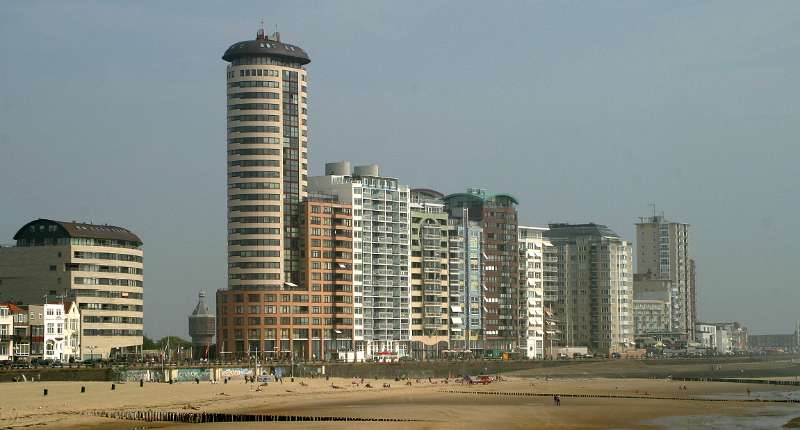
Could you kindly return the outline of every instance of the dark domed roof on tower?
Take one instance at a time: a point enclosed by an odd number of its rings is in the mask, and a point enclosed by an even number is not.
[[[277,31],[271,35],[266,35],[262,27],[257,33],[255,40],[250,40],[238,42],[230,46],[225,52],[222,58],[227,61],[231,62],[236,59],[244,57],[263,56],[276,57],[288,62],[296,63],[303,65],[310,63],[310,59],[306,52],[301,48],[297,46],[281,42],[280,35]]]
[[[205,302],[205,298],[206,294],[204,290],[199,293],[199,299],[197,304],[191,316],[208,316],[213,315],[209,311],[207,304]]]

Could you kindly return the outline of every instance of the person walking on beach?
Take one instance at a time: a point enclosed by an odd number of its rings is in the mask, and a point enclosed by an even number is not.
[[[553,398],[555,406],[560,406],[560,396],[558,395],[554,395]]]

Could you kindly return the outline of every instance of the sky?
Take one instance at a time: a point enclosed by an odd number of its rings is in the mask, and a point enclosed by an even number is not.
[[[515,195],[520,201],[520,221],[531,226],[553,222],[597,222],[633,241],[637,218],[652,213],[651,202],[671,220],[691,224],[690,252],[697,263],[699,318],[705,321],[741,321],[754,333],[790,333],[799,318],[800,290],[793,266],[799,258],[800,200],[797,196],[800,123],[800,1],[617,1],[593,2],[363,1],[142,2],[4,1],[0,23],[0,243],[10,244],[20,226],[35,218],[88,221],[128,227],[145,242],[145,331],[148,336],[187,335],[187,315],[192,311],[199,290],[216,291],[226,285],[225,64],[220,56],[231,43],[254,38],[262,19],[270,33],[277,26],[284,40],[309,52],[309,173],[322,174],[325,161],[378,162],[382,172],[414,187],[429,187],[451,194],[472,186]]]

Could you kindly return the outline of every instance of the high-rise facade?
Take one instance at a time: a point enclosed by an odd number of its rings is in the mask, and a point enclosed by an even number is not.
[[[482,228],[478,222],[469,220],[469,216],[463,216],[463,210],[461,218],[450,215],[448,221],[450,229],[448,236],[449,242],[449,290],[451,303],[450,344],[451,350],[460,351],[470,350],[474,355],[479,356],[482,352],[482,251],[481,246]]]
[[[480,247],[481,285],[480,307],[481,311],[481,326],[479,348],[485,350],[515,351],[519,345],[519,248],[518,239],[517,200],[508,194],[499,194],[487,196],[484,189],[468,189],[466,193],[452,194],[444,197],[445,206],[450,217],[462,219],[466,210],[468,220],[478,223],[481,229]]]
[[[302,272],[300,242],[300,204],[307,192],[308,100],[306,65],[311,62],[308,56],[300,47],[281,41],[279,34],[267,35],[261,29],[254,40],[237,42],[228,48],[222,58],[229,63],[226,71],[227,91],[228,273],[227,291],[277,291],[305,287],[298,283]],[[247,352],[245,337],[235,339],[233,334],[253,331],[276,330],[280,327],[263,325],[266,315],[261,311],[243,318],[261,321],[258,325],[231,325],[218,328],[218,344],[221,352]],[[225,289],[218,292],[218,302],[223,302]]]
[[[412,307],[411,342],[411,355],[418,359],[438,358],[441,351],[449,349],[451,317],[454,325],[462,325],[461,306],[456,296],[451,304],[450,296],[449,267],[448,215],[444,210],[441,194],[432,190],[422,189],[413,189],[411,193],[411,300]]]
[[[649,274],[657,279],[667,280],[671,281],[671,327],[673,332],[685,340],[693,340],[696,317],[695,313],[694,270],[693,262],[689,259],[689,224],[673,222],[669,221],[662,216],[642,217],[636,225],[636,245],[637,265],[636,274]]]
[[[545,251],[548,246],[543,236],[547,229],[542,227],[518,226],[519,242],[519,280],[520,284],[518,292],[519,296],[518,300],[519,348],[531,359],[539,359],[544,358],[544,289],[543,285]]]
[[[76,302],[80,316],[80,357],[106,358],[124,354],[135,354],[141,351],[143,336],[143,252],[141,239],[129,230],[114,226],[38,219],[28,223],[15,234],[16,246],[0,248],[0,293],[4,300],[29,304],[61,302],[66,299]]]
[[[409,345],[411,338],[410,233],[410,190],[397,179],[380,175],[377,165],[356,166],[351,170],[349,162],[326,163],[325,176],[318,176],[308,179],[312,192],[336,195],[342,201],[351,203],[353,211],[353,265],[354,333],[357,359],[388,352],[402,356],[409,355]]]
[[[605,226],[591,223],[587,224],[551,224],[544,235],[552,244],[557,253],[558,264],[557,285],[554,291],[548,291],[551,301],[556,318],[560,346],[587,346],[591,352],[605,354],[634,346],[633,290],[631,268],[631,245]]]
[[[483,304],[484,308],[484,348],[489,349],[512,351],[518,346],[519,334],[519,260],[516,201],[513,197],[501,194],[492,196],[486,199],[483,209],[483,225],[482,248],[485,255],[485,262],[483,270],[483,277],[485,292]]]
[[[352,206],[350,202],[341,202],[336,196],[310,193],[301,205],[301,252],[303,256],[301,284],[310,286],[310,304],[305,307],[293,308],[293,322],[297,323],[290,334],[295,339],[308,341],[302,347],[308,351],[306,357],[314,358],[355,360],[353,337],[354,312],[353,307],[353,255]]]

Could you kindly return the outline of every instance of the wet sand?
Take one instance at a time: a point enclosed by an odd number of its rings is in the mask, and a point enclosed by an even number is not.
[[[327,422],[203,424],[204,429],[261,428],[323,428],[337,429],[356,428],[451,429],[482,429],[499,424],[505,429],[525,429],[534,427],[543,429],[674,428],[667,417],[750,416],[775,410],[800,412],[800,405],[776,405],[751,402],[717,402],[674,400],[563,397],[561,406],[555,406],[551,397],[506,396],[471,394],[478,391],[526,393],[593,394],[620,396],[699,398],[706,396],[740,395],[750,388],[753,398],[779,396],[787,387],[726,383],[688,382],[648,379],[541,379],[508,377],[507,380],[483,386],[419,382],[406,387],[405,382],[367,380],[374,388],[353,385],[351,379],[300,379],[282,384],[271,383],[260,392],[241,381],[232,381],[228,384],[193,383],[167,384],[150,383],[141,388],[136,383],[116,384],[116,390],[111,391],[111,382],[48,382],[0,384],[0,428],[19,428],[33,426],[56,429],[92,428],[186,428],[186,424],[148,423],[100,418],[82,414],[92,410],[154,410],[380,418],[406,418],[420,421],[399,423],[381,423]],[[49,389],[48,397],[41,394],[44,387]],[[391,384],[391,388],[380,388],[384,382]],[[82,385],[87,387],[87,393],[79,393]],[[446,393],[446,389],[468,393]],[[685,384],[688,390],[678,389]]]

